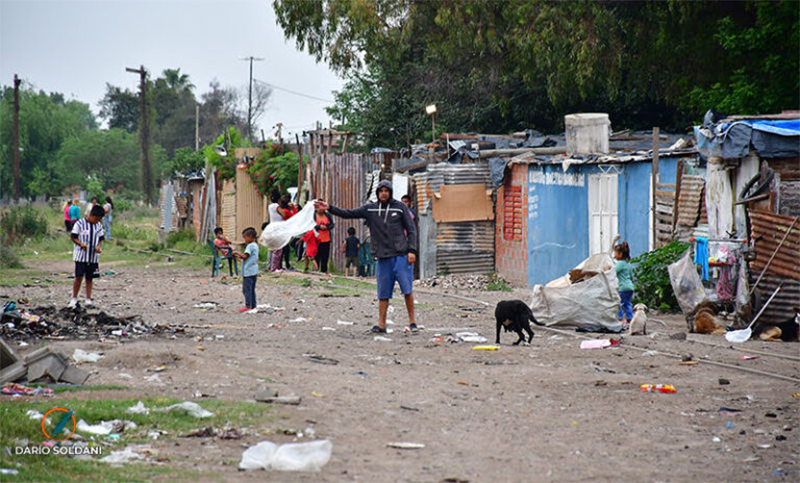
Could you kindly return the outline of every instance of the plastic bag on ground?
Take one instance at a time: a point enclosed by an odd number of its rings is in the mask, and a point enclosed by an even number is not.
[[[277,250],[287,245],[293,237],[301,236],[313,229],[316,224],[315,219],[315,211],[313,201],[309,201],[303,208],[303,209],[288,220],[269,224],[262,233],[259,240],[260,244],[268,248]]]
[[[71,358],[77,363],[87,362],[91,363],[96,362],[104,356],[100,354],[96,353],[90,353],[85,351],[81,349],[76,348]]]
[[[112,451],[111,454],[100,459],[101,462],[113,464],[127,463],[133,460],[139,460],[144,459],[143,455],[133,451],[132,447],[128,446],[122,451]]]
[[[617,317],[620,302],[617,279],[613,261],[609,255],[604,253],[590,256],[571,271],[581,276],[582,281],[571,283],[568,275],[556,279],[557,283],[553,284],[549,283],[545,286],[534,285],[530,307],[538,322],[547,326],[605,327],[613,331],[619,330],[621,326]]]
[[[247,449],[243,454],[239,469],[259,469],[285,471],[319,471],[330,460],[332,449],[332,443],[328,440],[320,440],[304,443],[277,445],[269,441],[264,441]]]
[[[202,408],[199,404],[185,400],[184,402],[156,410],[159,411],[176,411],[185,413],[196,418],[204,418],[213,416],[213,413]]]
[[[136,414],[148,414],[150,413],[150,409],[146,407],[142,401],[137,401],[139,402],[135,405],[131,407],[126,410],[127,413]]]
[[[705,301],[706,295],[701,281],[694,263],[690,255],[690,250],[688,250],[679,260],[668,266],[668,270],[672,287],[679,305],[683,313],[687,315],[693,311],[696,306]]]

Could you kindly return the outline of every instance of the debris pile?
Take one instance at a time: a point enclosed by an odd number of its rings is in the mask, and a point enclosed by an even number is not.
[[[123,317],[114,317],[100,310],[91,312],[82,307],[69,308],[39,307],[23,310],[18,306],[6,304],[0,318],[0,335],[7,340],[21,341],[25,342],[42,339],[82,339],[112,336],[122,337],[161,332],[167,332],[168,327],[146,325],[138,315]]]
[[[33,383],[53,383],[62,382],[79,385],[83,384],[89,378],[89,373],[70,364],[68,358],[60,353],[52,352],[50,348],[46,347],[34,351],[21,358],[1,337],[0,339],[0,384],[11,382],[27,380]]]
[[[449,289],[453,288],[458,289],[487,290],[489,284],[493,279],[496,283],[501,280],[499,276],[489,276],[484,274],[478,275],[472,275],[461,274],[457,275],[438,275],[414,282],[422,287]]]

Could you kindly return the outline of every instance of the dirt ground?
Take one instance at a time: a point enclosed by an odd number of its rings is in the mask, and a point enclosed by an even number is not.
[[[435,335],[474,330],[494,342],[493,304],[502,299],[530,299],[529,289],[501,292],[417,290],[417,321],[426,329],[416,334],[402,333],[407,319],[402,299],[394,298],[390,341],[375,340],[367,331],[377,320],[375,290],[335,290],[328,281],[313,275],[310,288],[262,276],[257,287],[258,302],[286,309],[241,315],[235,310],[242,306],[241,284],[167,267],[120,268],[95,283],[95,303],[114,316],[141,315],[147,323],[194,325],[185,334],[148,336],[126,340],[48,341],[52,347],[70,355],[75,348],[105,353],[100,362],[81,366],[92,371],[88,385],[124,385],[130,390],[68,393],[56,398],[91,398],[169,396],[204,403],[199,393],[230,401],[252,401],[256,391],[268,387],[303,398],[300,406],[274,406],[281,419],[271,429],[313,427],[317,437],[333,441],[333,457],[320,473],[239,472],[236,464],[245,448],[267,438],[277,443],[308,440],[281,433],[230,441],[204,438],[153,441],[153,447],[175,465],[202,471],[209,481],[364,482],[674,481],[798,481],[800,470],[799,384],[708,363],[717,362],[800,379],[799,344],[751,341],[733,348],[722,337],[689,334],[686,341],[668,337],[686,330],[681,316],[657,316],[669,325],[649,324],[652,336],[624,337],[619,347],[581,351],[579,335],[567,327],[560,333],[536,327],[531,346],[512,346],[514,334],[503,334],[499,351],[473,350],[473,343],[432,343]],[[70,288],[64,284],[44,287],[2,287],[0,296],[29,299],[36,305],[66,305]],[[640,383],[673,384],[676,394],[641,393]],[[698,365],[678,365],[679,359],[644,351],[691,355]],[[147,369],[166,363],[159,382],[147,382]],[[423,449],[405,450],[386,447],[389,442],[423,443]],[[42,267],[56,275],[72,270],[68,262]],[[192,306],[202,302],[217,302],[218,307],[205,311]],[[749,361],[740,358],[750,350],[766,352]],[[288,322],[301,316],[309,321]]]

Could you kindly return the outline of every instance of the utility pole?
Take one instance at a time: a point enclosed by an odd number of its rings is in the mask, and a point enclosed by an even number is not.
[[[13,106],[13,164],[14,177],[13,186],[13,196],[15,203],[19,203],[20,193],[20,186],[21,182],[20,177],[20,162],[19,129],[19,86],[21,81],[15,73],[14,77]]]
[[[199,108],[200,108],[199,104],[196,104],[196,114],[195,145],[195,151],[199,151]]]
[[[248,116],[247,120],[248,132],[248,137],[252,144],[252,97],[253,75],[253,61],[262,61],[265,59],[256,57],[251,56],[239,59],[242,60],[249,61],[250,65],[249,91],[248,102]]]
[[[153,181],[152,172],[149,155],[149,143],[150,139],[149,132],[149,116],[147,111],[146,90],[146,82],[147,72],[143,65],[138,69],[126,68],[126,72],[137,73],[140,75],[140,99],[141,121],[140,131],[141,159],[141,165],[142,185],[148,205],[152,205],[153,201]]]

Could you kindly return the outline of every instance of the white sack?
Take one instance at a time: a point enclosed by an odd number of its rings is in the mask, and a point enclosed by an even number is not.
[[[269,224],[262,233],[259,240],[260,244],[270,249],[276,250],[288,245],[292,238],[301,236],[313,229],[316,224],[314,203],[313,200],[306,203],[302,210],[293,216],[288,220]]]
[[[285,471],[319,471],[330,460],[332,449],[332,443],[328,440],[319,440],[305,443],[287,444],[277,446],[269,441],[263,441],[249,448],[243,454],[239,469],[259,469]]]
[[[548,326],[605,327],[613,331],[619,330],[621,326],[617,317],[620,301],[618,290],[618,282],[614,267],[615,263],[608,254],[595,254],[585,260],[575,268],[588,272],[594,272],[598,274],[586,280],[565,286],[554,287],[538,285],[534,286],[530,307],[538,322]],[[563,276],[560,280],[563,285]]]

